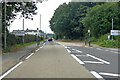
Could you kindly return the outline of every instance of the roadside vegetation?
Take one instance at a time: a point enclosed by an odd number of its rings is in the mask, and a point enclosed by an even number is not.
[[[80,2],[74,3],[76,2],[71,2],[67,4],[65,2],[64,4],[59,6],[55,11],[54,15],[51,19],[50,22],[50,26],[51,30],[55,33],[54,38],[60,40],[67,40],[68,38],[68,41],[73,40],[79,40],[84,42],[85,40],[89,41],[89,35],[88,30],[90,30],[90,33],[91,41],[93,44],[97,44],[104,47],[108,47],[119,48],[120,42],[120,36],[114,36],[114,38],[112,41],[110,36],[110,39],[108,39],[108,35],[110,35],[110,30],[112,30],[112,18],[114,21],[114,25],[113,29],[116,30],[120,30],[120,9],[119,11],[120,6],[120,2],[88,2]]]
[[[25,35],[24,40],[25,41],[23,46],[22,37],[15,36],[11,34],[9,35],[12,35],[7,37],[11,37],[7,39],[10,39],[8,40],[7,41],[7,49],[5,50],[3,49],[4,54],[5,53],[17,51],[24,47],[37,43],[37,36],[33,35]],[[44,38],[40,37],[38,39],[39,42],[43,41],[43,39]],[[4,45],[3,46],[4,48]]]

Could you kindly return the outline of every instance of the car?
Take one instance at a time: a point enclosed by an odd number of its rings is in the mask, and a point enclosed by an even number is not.
[[[52,38],[49,38],[48,41],[52,41]]]

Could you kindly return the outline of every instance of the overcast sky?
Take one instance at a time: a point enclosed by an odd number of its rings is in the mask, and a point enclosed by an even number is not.
[[[54,13],[54,9],[55,11],[57,7],[58,8],[59,5],[64,3],[65,1],[67,3],[71,1],[72,0],[47,0],[49,1],[45,1],[41,3],[39,3],[37,4],[38,10],[37,9],[38,14],[34,16],[34,20],[31,20],[25,19],[25,29],[24,27],[25,31],[28,27],[28,29],[33,29],[34,30],[38,28],[36,27],[40,27],[40,13],[41,15],[41,29],[45,32],[49,33],[53,33],[49,27],[49,21],[52,17]],[[20,20],[18,15],[17,18],[11,25],[10,28],[10,32],[14,30],[19,30],[17,29],[22,30],[22,20],[21,18]]]

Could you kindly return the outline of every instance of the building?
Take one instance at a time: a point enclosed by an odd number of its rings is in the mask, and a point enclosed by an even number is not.
[[[14,34],[16,36],[23,36],[28,34],[31,35],[36,35],[43,36],[44,34],[45,33],[41,30],[36,29],[38,30],[29,30],[28,27],[25,31],[21,30],[13,30],[12,34]]]

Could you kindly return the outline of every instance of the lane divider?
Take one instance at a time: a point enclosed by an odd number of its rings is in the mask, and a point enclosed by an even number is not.
[[[72,52],[68,49],[66,50],[70,53]]]
[[[108,73],[101,72],[98,74],[103,75],[111,76],[120,77],[120,74]]]
[[[101,80],[105,80],[103,77],[96,72],[94,71],[90,71],[90,73],[94,75],[97,79]]]
[[[86,64],[83,62],[79,59],[73,54],[71,54],[72,57],[81,64]]]
[[[105,64],[103,62],[91,61],[82,61],[85,63],[89,63],[100,64]]]
[[[29,59],[34,53],[31,53],[30,55],[25,58],[25,59]]]
[[[0,76],[0,80],[2,79],[15,69],[23,63],[23,61],[20,62],[10,69],[5,73],[4,74]],[[25,58],[25,59],[29,59],[34,53],[31,53],[30,55]],[[44,46],[40,47],[40,48],[44,48],[42,47]],[[38,48],[37,51],[39,50]]]
[[[1,76],[0,75],[0,80],[6,76],[15,69],[24,62],[22,61],[20,62],[9,70]]]
[[[106,61],[96,57],[89,54],[86,55],[90,57],[91,57],[102,62],[106,64],[110,64],[110,62]]]

